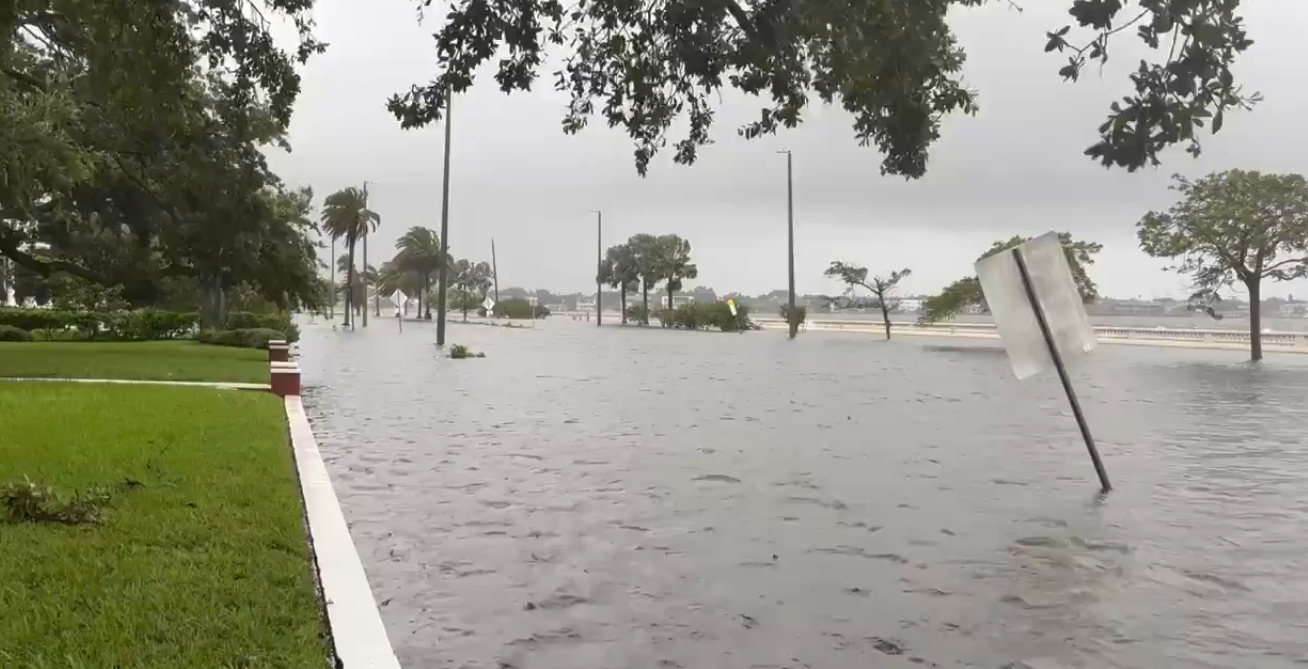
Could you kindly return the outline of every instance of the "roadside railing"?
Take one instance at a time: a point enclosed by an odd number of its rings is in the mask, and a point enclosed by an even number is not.
[[[1215,347],[1248,348],[1250,341],[1248,331],[1215,329],[1186,329],[1113,326],[1093,326],[1098,340],[1109,343],[1168,344],[1184,344]],[[927,336],[964,337],[998,339],[999,335],[995,325],[979,323],[947,323],[919,324],[914,322],[892,321],[892,334]],[[884,333],[884,324],[877,320],[808,320],[804,325],[804,330]],[[1308,332],[1271,331],[1262,333],[1263,348],[1298,351],[1308,353]],[[754,322],[766,329],[786,329],[786,321],[780,318],[753,318]]]

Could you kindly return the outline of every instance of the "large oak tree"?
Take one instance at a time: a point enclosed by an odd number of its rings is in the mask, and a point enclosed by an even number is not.
[[[977,93],[963,85],[961,71],[965,56],[948,24],[949,11],[982,5],[986,0],[581,0],[566,5],[559,0],[455,0],[435,38],[439,73],[434,80],[392,97],[387,106],[405,128],[419,127],[442,118],[448,95],[468,90],[479,67],[491,62],[497,87],[506,92],[530,90],[540,75],[547,54],[561,53],[563,64],[553,77],[553,86],[572,97],[562,124],[566,133],[578,133],[596,112],[609,127],[621,127],[633,139],[636,169],[645,175],[652,156],[667,145],[673,122],[685,118],[685,132],[673,140],[676,163],[692,164],[700,147],[710,143],[716,100],[723,89],[735,89],[763,100],[757,119],[737,130],[748,139],[798,125],[812,99],[841,106],[852,116],[856,139],[883,152],[882,173],[917,178],[926,172],[928,147],[939,137],[941,117],[952,112],[975,112]],[[1075,81],[1086,66],[1107,63],[1114,39],[1138,39],[1158,55],[1131,72],[1132,92],[1110,106],[1099,140],[1084,153],[1103,164],[1134,169],[1157,163],[1160,150],[1179,143],[1198,153],[1197,128],[1220,129],[1226,109],[1249,105],[1257,96],[1243,96],[1230,70],[1237,56],[1251,45],[1238,12],[1241,0],[1065,0],[1071,22],[1033,39],[1032,50],[1058,51],[1068,57],[1058,74]],[[433,0],[419,0],[420,8],[429,8]]]

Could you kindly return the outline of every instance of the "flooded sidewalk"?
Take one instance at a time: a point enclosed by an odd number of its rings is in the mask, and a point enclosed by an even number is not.
[[[1308,363],[1295,356],[1249,366],[1239,353],[1126,347],[1102,349],[1073,374],[1117,490],[1103,498],[1055,378],[1017,383],[997,342],[876,341],[810,332],[794,343],[767,331],[737,335],[618,328],[554,320],[532,330],[451,325],[449,339],[487,353],[485,360],[440,358],[429,329],[375,327],[350,333],[306,326],[301,346],[306,407],[397,653],[405,667],[521,669],[832,667],[1287,667],[1308,659],[1308,452],[1303,439]]]

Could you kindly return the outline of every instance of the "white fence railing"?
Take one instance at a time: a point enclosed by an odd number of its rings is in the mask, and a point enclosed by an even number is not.
[[[1248,348],[1250,341],[1248,331],[1212,329],[1179,329],[1114,326],[1093,326],[1097,338],[1104,343],[1121,343],[1204,346],[1218,348]],[[892,333],[906,335],[983,338],[995,339],[999,337],[995,324],[941,323],[923,325],[912,322],[892,321]],[[802,328],[806,330],[835,331],[884,333],[884,323],[876,321],[852,320],[808,320]],[[1308,332],[1265,331],[1262,335],[1263,348],[1308,353]],[[755,322],[766,329],[785,329],[787,324],[782,318],[754,318]]]

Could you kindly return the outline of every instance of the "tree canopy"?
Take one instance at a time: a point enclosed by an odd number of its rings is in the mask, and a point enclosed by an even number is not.
[[[975,113],[978,93],[964,86],[961,72],[965,56],[947,22],[949,11],[985,4],[986,0],[885,0],[878,2],[751,0],[636,0],[589,0],[566,6],[558,0],[457,0],[434,36],[439,73],[434,80],[392,97],[387,106],[406,129],[440,120],[449,94],[467,91],[480,67],[493,62],[495,83],[506,93],[531,90],[551,47],[563,47],[563,67],[553,74],[553,86],[572,98],[562,123],[565,133],[578,133],[596,112],[609,127],[620,127],[633,139],[636,170],[646,175],[651,158],[668,144],[671,126],[684,118],[686,131],[673,141],[675,163],[693,164],[699,148],[710,143],[716,100],[727,87],[764,100],[756,119],[737,129],[749,139],[799,125],[812,101],[841,105],[853,118],[854,135],[861,145],[875,145],[884,156],[882,173],[916,179],[926,172],[928,148],[939,136],[942,117],[952,112]],[[1074,82],[1088,64],[1106,65],[1114,36],[1127,30],[1158,56],[1130,72],[1133,92],[1110,106],[1098,141],[1084,152],[1104,165],[1135,169],[1158,162],[1158,151],[1181,142],[1198,154],[1196,131],[1211,119],[1213,132],[1220,130],[1226,109],[1251,105],[1258,97],[1243,95],[1230,66],[1251,45],[1238,12],[1240,0],[1141,0],[1131,8],[1122,0],[1065,0],[1071,22],[1044,35],[1045,49],[1069,56],[1057,74]],[[420,9],[430,8],[432,0],[419,0]]]
[[[1308,182],[1301,174],[1278,175],[1232,169],[1192,181],[1177,174],[1173,187],[1181,199],[1166,212],[1148,212],[1136,226],[1141,247],[1150,256],[1175,260],[1169,269],[1192,277],[1194,292],[1190,297],[1191,306],[1217,317],[1214,306],[1221,298],[1221,291],[1240,283],[1247,291],[1250,307],[1251,358],[1261,359],[1261,284],[1264,279],[1287,281],[1308,276]]]
[[[281,144],[300,81],[293,67],[324,47],[311,37],[310,0],[184,0],[176,2],[25,0],[0,11],[0,253],[47,282],[57,273],[77,278],[77,284],[118,290],[128,304],[147,304],[166,300],[179,284],[197,284],[204,295],[206,325],[223,316],[225,293],[252,286],[281,306],[306,306],[322,297],[315,275],[308,192],[287,189],[268,169],[259,146]],[[268,17],[289,18],[299,30],[300,44],[289,53],[273,43]]]

